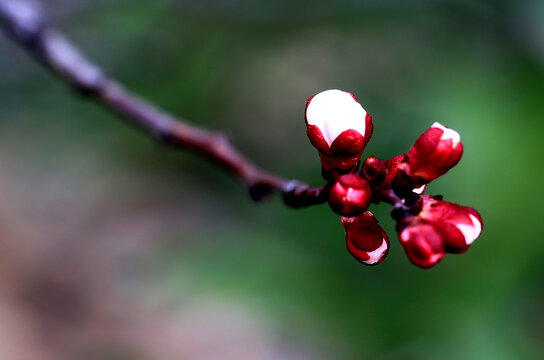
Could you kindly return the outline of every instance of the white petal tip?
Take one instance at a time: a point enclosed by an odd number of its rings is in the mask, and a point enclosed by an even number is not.
[[[477,239],[480,234],[482,229],[482,224],[475,215],[469,214],[469,216],[473,224],[474,225],[460,224],[455,225],[462,233],[465,239],[466,244],[469,245],[473,243]]]
[[[367,260],[361,261],[365,264],[369,265],[373,265],[379,262],[387,250],[388,248],[386,239],[384,238],[382,243],[380,247],[375,250],[368,252],[368,254],[370,258]]]
[[[454,130],[448,128],[444,126],[437,122],[436,122],[430,127],[433,128],[438,128],[444,131],[440,139],[443,140],[451,139],[452,141],[452,147],[456,147],[457,145],[460,141],[460,134]]]
[[[422,185],[421,187],[413,189],[412,191],[417,194],[423,194],[424,190],[425,192],[426,186],[427,185]]]
[[[350,129],[354,129],[364,136],[366,128],[366,112],[362,106],[358,103],[350,93],[335,89],[323,91],[314,96],[311,100],[306,110],[306,119],[309,125],[316,125],[319,129],[330,147],[333,142],[342,132]]]
[[[407,242],[409,239],[409,233],[408,229],[404,229],[401,233],[399,237],[400,241],[403,242]]]

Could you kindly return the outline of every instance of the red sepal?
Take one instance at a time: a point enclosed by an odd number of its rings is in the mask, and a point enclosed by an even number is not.
[[[364,140],[363,149],[364,149],[372,137],[374,128],[371,115],[367,112],[366,116],[365,117],[365,129]]]

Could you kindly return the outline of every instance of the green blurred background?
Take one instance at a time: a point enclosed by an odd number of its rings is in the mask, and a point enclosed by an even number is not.
[[[42,2],[53,22],[103,68],[129,88],[175,114],[209,128],[225,130],[244,153],[268,170],[317,185],[321,184],[318,155],[306,138],[303,114],[306,98],[322,90],[336,88],[353,92],[374,119],[375,133],[364,154],[387,158],[406,151],[421,132],[437,121],[460,132],[466,151],[459,165],[429,186],[428,192],[479,210],[485,225],[480,239],[462,256],[448,255],[437,267],[424,271],[410,264],[397,241],[387,204],[371,207],[393,240],[388,258],[377,267],[364,267],[347,254],[340,220],[326,205],[297,210],[286,208],[278,198],[255,206],[237,179],[201,158],[158,145],[111,114],[71,92],[4,38],[0,38],[0,253],[0,356],[13,359],[440,359],[543,359],[544,353],[544,244],[542,236],[544,101],[544,1],[393,1],[101,0],[52,0]]]

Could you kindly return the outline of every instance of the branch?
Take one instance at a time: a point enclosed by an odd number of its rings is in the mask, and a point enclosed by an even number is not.
[[[23,48],[37,61],[57,76],[61,80],[107,109],[119,115],[157,140],[171,146],[193,151],[206,157],[239,177],[246,186],[252,199],[258,201],[263,199],[274,191],[281,194],[286,205],[293,207],[302,207],[322,203],[327,200],[328,186],[314,188],[294,180],[288,180],[259,168],[238,151],[226,138],[222,133],[207,130],[178,119],[127,90],[114,80],[107,77],[101,69],[91,62],[68,40],[60,33],[46,23],[38,6],[33,0],[0,0],[0,25],[8,36],[16,43]]]
[[[402,197],[398,196],[393,189],[386,189],[378,192],[374,195],[376,202],[385,202],[393,206],[391,213],[392,218],[398,221],[405,218],[409,216],[416,215],[421,211],[421,198],[419,194],[413,193],[411,192],[406,195]]]

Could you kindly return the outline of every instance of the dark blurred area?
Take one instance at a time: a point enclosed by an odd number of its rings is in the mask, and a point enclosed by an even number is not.
[[[0,358],[5,359],[430,359],[544,359],[544,244],[542,232],[544,103],[544,1],[393,1],[296,1],[50,0],[41,2],[51,20],[95,62],[130,89],[167,110],[200,125],[226,131],[243,152],[270,171],[317,185],[321,184],[318,154],[306,138],[303,111],[307,97],[331,87],[353,92],[374,119],[375,133],[363,156],[391,157],[406,151],[421,132],[437,121],[460,132],[466,151],[459,165],[429,187],[427,192],[479,210],[484,220],[483,234],[464,256],[447,256],[437,267],[426,271],[411,266],[397,241],[387,204],[371,207],[393,240],[389,256],[380,266],[370,268],[357,263],[346,250],[340,219],[326,205],[297,210],[285,207],[277,197],[265,204],[252,204],[239,180],[198,156],[162,147],[106,111],[66,88],[4,37],[0,35]]]

